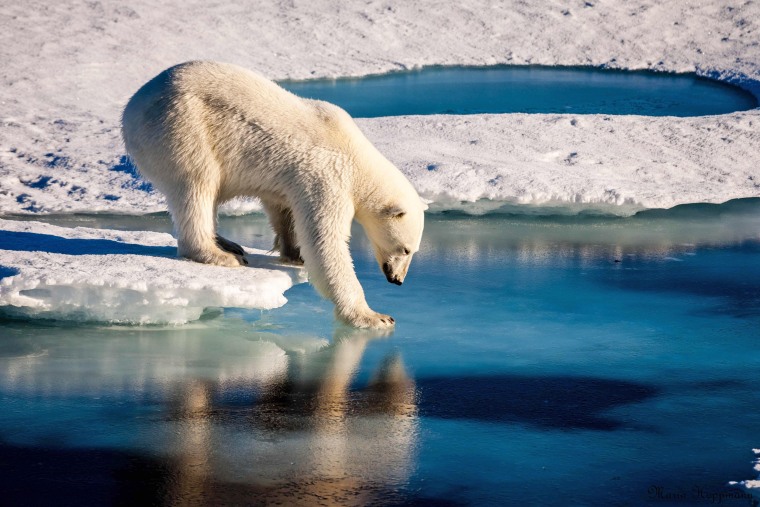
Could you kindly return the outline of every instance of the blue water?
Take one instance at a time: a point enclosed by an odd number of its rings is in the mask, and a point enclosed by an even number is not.
[[[340,105],[355,117],[372,117],[402,115],[504,113],[553,113],[670,116],[697,116],[721,114],[755,108],[759,105],[754,96],[740,88],[687,74],[644,72],[629,72],[577,67],[495,66],[491,67],[437,67],[352,79],[293,81],[279,83],[300,96],[324,100]]]
[[[117,327],[0,320],[0,492],[10,505],[55,504],[176,504],[521,505],[710,505],[709,494],[740,491],[726,487],[727,481],[753,478],[751,448],[760,445],[760,414],[757,409],[760,372],[760,199],[719,206],[692,206],[622,218],[429,215],[423,243],[402,288],[385,282],[359,229],[352,243],[357,271],[373,308],[395,316],[398,328],[389,336],[334,326],[331,306],[305,284],[288,291],[289,304],[273,311],[210,310],[202,321],[180,327]],[[143,217],[50,217],[55,224],[168,230],[166,216]],[[263,217],[222,219],[222,234],[246,244],[267,248],[273,240]],[[724,498],[722,505],[751,505],[749,498]]]

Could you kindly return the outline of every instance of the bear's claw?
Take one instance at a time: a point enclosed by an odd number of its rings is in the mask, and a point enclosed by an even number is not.
[[[218,247],[228,252],[238,256],[244,256],[245,252],[243,248],[239,245],[217,234],[215,239]]]
[[[381,329],[390,328],[395,325],[395,319],[391,316],[371,311],[361,314],[352,318],[343,319],[356,328],[364,328]]]

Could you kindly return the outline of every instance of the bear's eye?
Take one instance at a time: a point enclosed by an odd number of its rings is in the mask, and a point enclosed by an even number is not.
[[[410,253],[410,249],[406,248],[403,249],[404,255],[409,255]]]
[[[403,209],[398,206],[394,205],[388,205],[382,209],[381,214],[387,218],[394,219],[403,217],[407,213]]]

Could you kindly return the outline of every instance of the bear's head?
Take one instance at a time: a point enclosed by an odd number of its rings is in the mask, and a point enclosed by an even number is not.
[[[376,212],[372,220],[366,221],[363,225],[369,239],[373,246],[375,256],[381,269],[390,283],[401,285],[406,277],[413,255],[419,250],[424,224],[424,210],[428,208],[418,197],[416,202],[400,204],[395,203],[386,205]]]

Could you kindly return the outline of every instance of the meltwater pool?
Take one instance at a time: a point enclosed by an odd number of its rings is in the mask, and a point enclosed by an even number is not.
[[[324,100],[337,104],[356,117],[369,117],[407,115],[503,113],[553,113],[667,116],[697,116],[721,114],[759,107],[753,94],[734,86],[689,74],[679,74],[645,71],[628,71],[575,67],[507,66],[484,67],[430,67],[419,70],[398,72],[368,77],[280,82],[282,86],[301,96]]]
[[[358,273],[373,307],[396,316],[397,330],[388,336],[334,325],[331,306],[304,283],[286,292],[290,302],[276,311],[209,309],[200,321],[178,327],[78,324],[4,319],[0,323],[0,488],[9,505],[55,503],[59,505],[272,505],[709,505],[718,497],[724,505],[753,505],[747,492],[727,486],[728,481],[754,478],[751,448],[760,446],[760,386],[760,198],[715,206],[693,206],[625,218],[429,215],[423,245],[402,288],[386,283],[359,230],[352,244]],[[58,225],[169,231],[168,216],[138,218],[94,216],[47,217]],[[222,219],[222,234],[251,246],[268,247],[273,239],[263,216]]]

